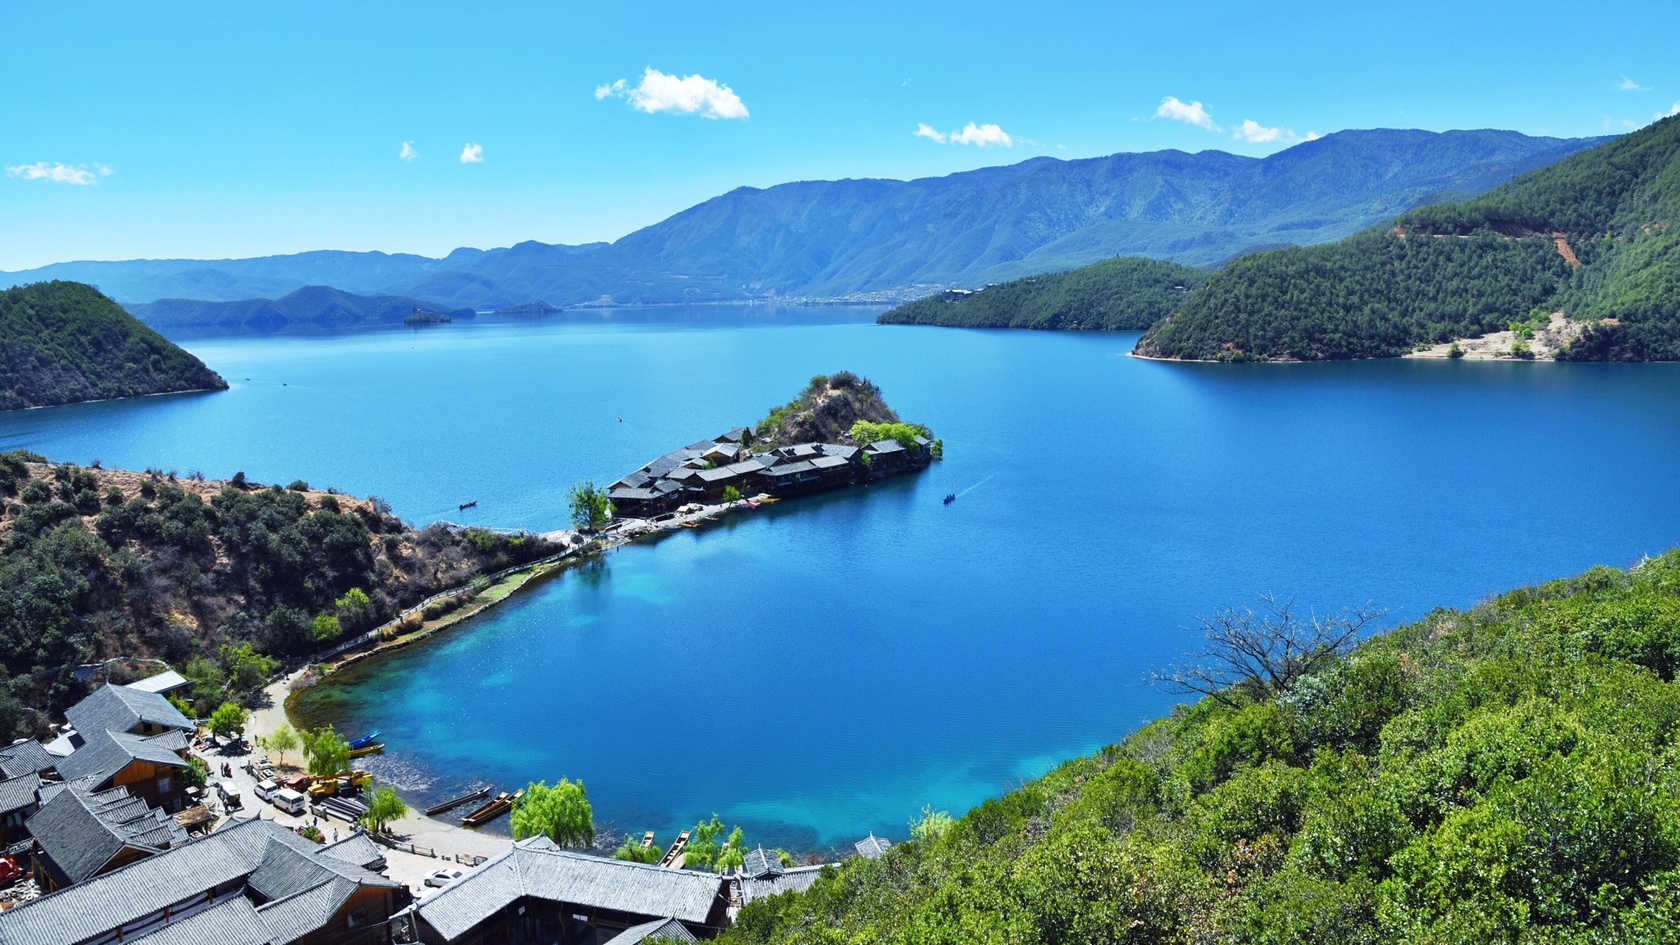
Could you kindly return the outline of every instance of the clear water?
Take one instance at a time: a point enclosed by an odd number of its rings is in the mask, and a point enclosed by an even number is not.
[[[381,729],[390,752],[373,765],[422,804],[468,784],[583,778],[603,825],[668,832],[715,811],[762,843],[815,849],[873,831],[898,838],[923,803],[959,811],[1058,761],[1116,740],[1173,703],[1144,678],[1190,645],[1182,629],[1195,615],[1272,590],[1321,608],[1375,601],[1403,620],[1515,585],[1663,551],[1680,537],[1680,366],[1414,362],[1233,366],[1159,364],[1125,357],[1136,335],[965,331],[871,325],[876,309],[699,308],[573,312],[559,318],[305,337],[191,339],[186,344],[234,383],[231,391],[0,414],[0,447],[29,446],[56,458],[311,483],[388,497],[403,516],[544,529],[563,525],[563,490],[578,478],[607,482],[663,451],[756,419],[816,373],[848,368],[874,378],[904,418],[929,423],[946,441],[949,459],[918,477],[791,503],[611,554],[598,565],[548,581],[467,627],[349,673],[302,708],[350,733]]]

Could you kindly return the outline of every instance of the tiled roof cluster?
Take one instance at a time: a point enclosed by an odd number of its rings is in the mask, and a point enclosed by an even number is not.
[[[65,711],[66,718],[84,738],[98,731],[128,732],[141,724],[146,723],[187,732],[196,731],[196,726],[160,694],[124,686],[107,684]]]
[[[66,780],[93,778],[96,784],[102,784],[136,759],[167,766],[184,768],[188,764],[180,755],[188,746],[184,735],[176,730],[152,736],[137,736],[122,730],[84,730],[84,744],[70,755],[57,761],[57,772]]]
[[[40,847],[71,883],[79,883],[94,875],[124,849],[131,848],[154,854],[187,840],[187,834],[166,812],[151,807],[121,787],[99,792],[88,791],[85,780],[43,792],[41,807],[27,821],[28,829]]]
[[[21,739],[0,749],[0,775],[10,778],[52,770],[60,759],[51,754],[38,742],[28,739]]]
[[[0,945],[77,945],[125,929],[123,941],[144,941],[151,945],[171,945],[176,942],[227,942],[243,945],[292,942],[326,924],[359,888],[399,889],[399,883],[324,854],[322,848],[269,820],[234,821],[217,831],[0,913]],[[269,932],[267,938],[252,920],[253,914]],[[251,896],[262,899],[262,906],[253,906]]]

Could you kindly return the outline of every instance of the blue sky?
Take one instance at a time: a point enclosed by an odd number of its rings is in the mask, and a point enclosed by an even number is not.
[[[1627,131],[1680,104],[1680,3],[1356,3],[716,4],[380,4],[341,1],[329,4],[6,4],[0,88],[0,270],[70,259],[246,256],[324,248],[444,253],[453,247],[610,240],[733,187],[818,178],[928,176],[1044,155],[1069,158],[1165,148],[1268,154],[1307,134],[1368,127],[1501,128],[1567,137]]]

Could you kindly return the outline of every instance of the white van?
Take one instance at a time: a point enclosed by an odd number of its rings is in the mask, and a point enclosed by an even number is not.
[[[275,807],[290,814],[302,816],[307,810],[307,798],[303,793],[290,789],[282,788],[273,792],[270,799]]]
[[[279,787],[277,783],[271,780],[263,780],[256,784],[254,791],[255,795],[261,800],[266,801],[270,801],[273,794]]]
[[[240,793],[237,783],[230,781],[222,780],[216,782],[216,791],[225,809],[232,809],[242,807]]]

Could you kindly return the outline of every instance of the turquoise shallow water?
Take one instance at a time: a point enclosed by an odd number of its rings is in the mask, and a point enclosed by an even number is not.
[[[1374,601],[1402,620],[1514,585],[1661,551],[1680,538],[1680,365],[1574,365],[1420,362],[1231,366],[1158,364],[1125,357],[1136,335],[961,331],[871,325],[876,309],[706,308],[574,312],[557,319],[303,337],[188,340],[187,345],[235,384],[230,392],[0,414],[0,447],[29,446],[56,458],[311,483],[386,496],[405,517],[551,529],[564,523],[564,489],[579,477],[608,481],[668,449],[757,418],[816,373],[848,368],[873,377],[905,418],[930,423],[947,442],[949,459],[918,477],[796,502],[611,554],[596,566],[549,581],[463,630],[355,671],[311,707],[351,732],[380,728],[392,750],[374,766],[422,802],[470,783],[582,777],[604,825],[667,832],[714,810],[764,843],[815,848],[873,831],[895,837],[923,803],[961,810],[1056,761],[1112,742],[1173,703],[1143,679],[1190,644],[1180,629],[1196,614],[1275,590],[1320,608]]]

